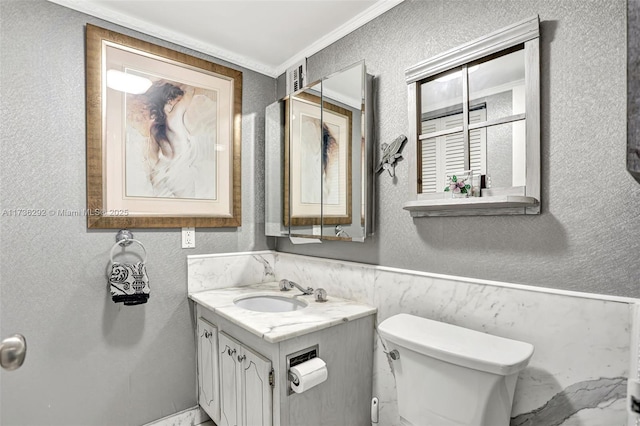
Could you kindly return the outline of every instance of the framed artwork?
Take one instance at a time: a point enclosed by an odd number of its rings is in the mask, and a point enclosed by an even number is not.
[[[88,24],[86,34],[87,180],[88,228],[236,227],[241,225],[241,125],[242,73],[224,66]]]
[[[324,225],[351,223],[352,215],[351,160],[352,112],[325,99],[321,106],[320,97],[307,93],[301,93],[288,98],[285,103],[286,124],[285,137],[290,143],[285,145],[285,178],[283,220],[285,226]]]

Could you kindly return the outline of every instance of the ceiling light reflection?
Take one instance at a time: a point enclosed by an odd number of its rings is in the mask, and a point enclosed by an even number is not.
[[[130,74],[128,74],[118,70],[111,69],[107,71],[107,86],[112,89],[123,92],[133,94],[142,94],[146,92],[152,84],[151,80],[146,78]]]
[[[433,81],[440,82],[445,82],[459,78],[460,78],[462,72],[460,71],[457,71],[450,73],[436,79]],[[479,65],[474,65],[476,66],[469,67],[467,71],[468,75],[478,70],[479,69]]]

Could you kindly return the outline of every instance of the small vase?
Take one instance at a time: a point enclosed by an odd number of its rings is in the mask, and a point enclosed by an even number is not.
[[[457,173],[447,174],[447,185],[444,191],[451,191],[451,198],[468,198],[472,190],[472,185],[473,171],[469,170]]]

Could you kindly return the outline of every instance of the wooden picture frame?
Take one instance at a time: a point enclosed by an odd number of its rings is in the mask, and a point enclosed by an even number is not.
[[[285,147],[283,209],[283,226],[334,225],[352,222],[352,178],[351,174],[352,150],[352,112],[325,99],[321,104],[320,97],[309,93],[301,93],[285,98],[285,142]]]
[[[88,228],[236,227],[241,225],[241,143],[242,73],[224,66],[88,24],[86,30],[86,95]]]

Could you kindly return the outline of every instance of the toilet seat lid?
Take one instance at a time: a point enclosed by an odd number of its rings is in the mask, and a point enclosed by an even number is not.
[[[398,314],[387,319],[378,326],[378,330],[383,338],[397,345],[446,362],[478,370],[506,376],[522,370],[528,363],[533,353],[534,347],[528,343],[501,337],[441,322],[406,314]]]

